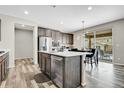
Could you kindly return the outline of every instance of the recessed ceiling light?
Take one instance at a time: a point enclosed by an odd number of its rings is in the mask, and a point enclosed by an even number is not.
[[[56,8],[56,5],[50,5],[50,7],[55,8]]]
[[[89,5],[88,10],[92,10],[92,6],[90,6]]]
[[[61,21],[60,24],[63,24],[63,21]]]
[[[22,25],[23,28],[25,25]]]
[[[28,15],[29,14],[28,11],[24,11],[24,14]]]

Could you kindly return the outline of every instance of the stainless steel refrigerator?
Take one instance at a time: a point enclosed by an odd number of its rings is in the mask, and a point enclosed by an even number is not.
[[[39,37],[39,50],[42,51],[52,51],[52,38],[48,37]]]

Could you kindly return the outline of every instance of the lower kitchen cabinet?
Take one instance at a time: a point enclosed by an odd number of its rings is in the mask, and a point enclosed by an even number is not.
[[[0,62],[0,85],[2,81],[2,76],[1,78],[2,74],[2,62]]]
[[[51,77],[51,55],[47,54],[46,55],[46,71],[45,71],[48,76]]]
[[[9,60],[9,54],[7,53],[3,54],[5,55],[0,56],[0,85],[1,83],[6,77],[8,72]]]
[[[41,70],[41,62],[42,56],[41,58],[41,53],[38,52],[38,63]]]
[[[5,61],[3,59],[2,64],[2,80],[4,80],[5,76]]]
[[[63,88],[61,87],[66,88],[72,88],[79,87],[81,84],[81,74],[80,70],[81,72],[80,68],[81,70],[80,66],[81,62],[80,64],[81,60],[80,62],[81,59],[80,56],[66,57],[59,56],[55,55],[51,55],[51,78],[52,80],[57,86]]]
[[[81,84],[81,56],[79,56],[65,57],[56,55],[42,52],[38,52],[40,56],[39,62],[42,62],[40,63],[39,64],[40,67],[42,72],[46,75],[53,81],[55,85],[62,88],[62,87],[65,88],[75,88],[80,86]],[[41,63],[41,67],[40,65]]]
[[[46,68],[45,67],[46,57],[45,59],[45,54],[41,54],[41,71],[44,72],[45,72]]]
[[[38,53],[39,57],[38,62],[39,60],[39,66],[42,72],[46,74],[50,79],[51,77],[51,55],[44,53],[39,53],[41,52]]]

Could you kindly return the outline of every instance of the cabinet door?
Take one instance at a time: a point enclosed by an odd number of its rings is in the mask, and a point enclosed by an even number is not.
[[[51,61],[52,59],[51,68],[52,72],[51,70],[52,74],[51,72],[51,78],[55,84],[59,86],[59,87],[63,87],[63,58],[62,57],[52,56],[52,57]]]
[[[60,31],[60,43],[62,43],[62,33]]]
[[[55,41],[56,39],[56,31],[52,31],[52,40]]]
[[[41,69],[44,73],[45,71],[45,65],[46,59],[44,54],[42,54],[42,59],[40,60],[42,60],[41,65]]]
[[[63,44],[66,44],[66,34],[64,32],[62,35],[62,40]]]
[[[52,33],[51,30],[47,29],[46,32],[46,37],[52,37]]]
[[[69,34],[66,34],[66,44],[69,44]]]
[[[69,44],[71,44],[72,46],[73,42],[73,34],[69,34]]]
[[[56,41],[60,41],[60,32],[58,31],[56,31]]]
[[[0,61],[0,85],[2,81],[2,65]]]
[[[50,59],[51,56],[47,54],[46,57],[46,73],[50,78],[51,76],[51,57]]]
[[[41,53],[38,53],[38,63],[41,70],[42,65],[41,67],[42,63],[41,65],[42,61],[42,57]]]
[[[5,67],[4,69],[5,65],[4,63],[5,63],[3,59],[2,64],[2,80],[4,80],[5,74],[5,69],[4,71]]]
[[[38,35],[41,36],[46,36],[46,32],[45,29],[41,28],[38,28]]]
[[[7,57],[4,62],[4,74],[6,77],[7,71]]]

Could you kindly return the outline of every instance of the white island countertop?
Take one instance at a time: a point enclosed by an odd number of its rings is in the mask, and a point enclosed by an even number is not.
[[[49,54],[54,55],[65,57],[69,57],[78,56],[89,54],[93,54],[92,53],[88,52],[75,52],[69,51],[59,52],[55,52],[43,51],[38,51],[40,52]]]
[[[6,49],[0,49],[0,51],[5,51],[2,53],[0,53],[0,56],[2,56],[8,52],[10,51]]]

